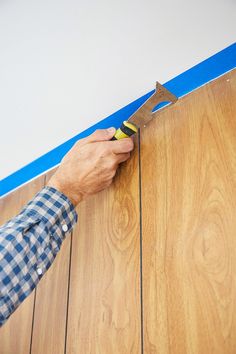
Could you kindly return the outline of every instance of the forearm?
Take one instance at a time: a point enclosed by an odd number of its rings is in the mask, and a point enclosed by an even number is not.
[[[67,233],[71,231],[78,218],[74,206],[69,198],[57,189],[51,186],[46,186],[39,192],[35,196],[22,210],[19,214],[0,227],[0,327],[25,298],[30,294],[44,274],[51,265],[56,256]]]

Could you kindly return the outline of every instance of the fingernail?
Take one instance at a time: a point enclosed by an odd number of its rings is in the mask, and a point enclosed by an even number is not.
[[[115,130],[115,128],[113,127],[111,127],[107,129],[109,133],[110,132],[114,132]]]

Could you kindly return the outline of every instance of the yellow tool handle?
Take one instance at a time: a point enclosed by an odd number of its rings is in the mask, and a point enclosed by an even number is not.
[[[137,133],[138,130],[136,126],[133,124],[127,121],[124,121],[121,126],[116,132],[112,139],[110,140],[118,140],[129,137],[136,133]]]

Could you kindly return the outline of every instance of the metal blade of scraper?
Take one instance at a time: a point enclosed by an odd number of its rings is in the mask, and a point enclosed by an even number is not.
[[[129,137],[138,132],[138,128],[143,127],[141,126],[146,126],[149,122],[155,116],[155,112],[152,111],[158,104],[166,102],[174,103],[177,101],[177,97],[174,95],[158,82],[156,82],[156,91],[149,99],[145,101],[143,105],[138,108],[129,118],[126,122],[125,120],[117,131],[116,129],[115,135],[110,140],[118,140]]]
[[[156,82],[156,90],[152,96],[147,100],[144,103],[141,107],[130,116],[127,122],[134,124],[138,128],[145,126],[151,121],[155,113],[152,112],[155,107],[160,103],[165,102],[175,103],[178,99],[178,98],[158,82]]]

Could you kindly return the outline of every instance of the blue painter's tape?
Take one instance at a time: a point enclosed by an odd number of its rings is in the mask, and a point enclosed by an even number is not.
[[[79,134],[25,166],[19,170],[0,181],[0,196],[3,196],[23,184],[48,170],[59,164],[64,155],[67,153],[77,140],[89,135],[96,129],[101,129],[113,126],[118,128],[123,121],[128,119],[130,115],[134,113],[154,92],[153,90],[133,102]],[[164,84],[164,86],[178,97],[180,97],[205,84],[232,69],[236,67],[236,43],[235,43],[221,51],[174,78]]]

